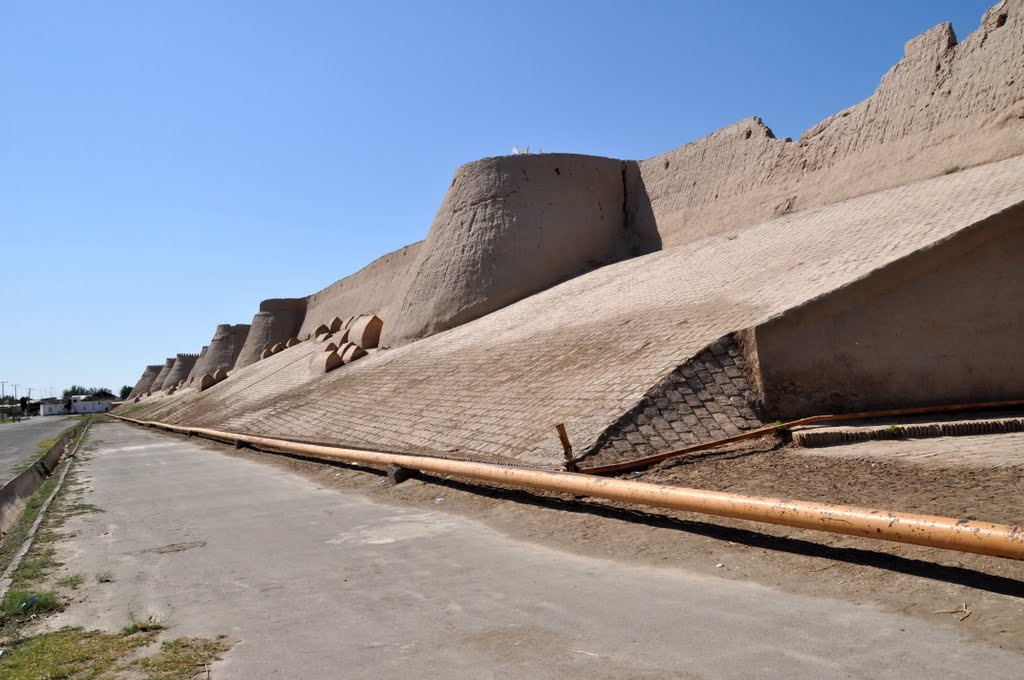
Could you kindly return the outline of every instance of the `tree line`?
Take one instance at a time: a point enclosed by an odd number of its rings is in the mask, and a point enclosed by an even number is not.
[[[99,399],[116,399],[115,395],[110,389],[103,387],[87,387],[80,385],[72,385],[63,391],[62,398],[69,398],[76,395],[81,395],[93,397]],[[123,399],[130,393],[132,388],[126,385],[121,388],[120,393],[120,398]]]

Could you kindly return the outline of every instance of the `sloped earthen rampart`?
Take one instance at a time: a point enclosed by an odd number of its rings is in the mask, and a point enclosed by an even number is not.
[[[1024,247],[1024,207],[1017,206],[977,224],[947,240],[887,265],[870,277],[806,303],[755,329],[755,342],[761,374],[761,399],[773,419],[785,420],[810,414],[995,401],[1024,398]]]

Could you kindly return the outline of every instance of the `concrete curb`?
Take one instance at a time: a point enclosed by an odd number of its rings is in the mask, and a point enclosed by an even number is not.
[[[91,423],[90,421],[82,431],[74,448],[64,459],[64,468],[59,475],[56,486],[42,506],[36,519],[30,528],[25,540],[7,568],[0,577],[0,599],[5,597],[12,584],[12,576],[29,550],[52,502],[61,489],[74,457],[81,442],[87,433]]]
[[[59,461],[69,447],[70,442],[82,433],[83,425],[79,423],[64,431],[50,449],[14,478],[6,482],[0,489],[0,532],[6,533],[17,521],[20,516],[25,503],[42,483],[53,474]]]
[[[1024,431],[1024,419],[983,420],[942,423],[900,425],[849,430],[830,429],[815,431],[793,431],[793,440],[795,444],[808,448],[855,443],[878,440],[895,440],[909,438],[917,439],[956,436],[974,436],[988,434],[1000,434]]]

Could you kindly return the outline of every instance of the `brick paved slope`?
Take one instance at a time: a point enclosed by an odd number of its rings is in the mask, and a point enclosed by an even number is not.
[[[467,324],[396,349],[381,351],[327,374],[322,373],[323,345],[310,340],[236,372],[226,381],[200,394],[193,390],[151,397],[127,409],[134,417],[365,447],[488,458],[494,455],[556,466],[563,456],[553,425],[564,421],[575,448],[581,452],[601,443],[603,434],[683,366],[725,335],[760,324],[788,309],[867,276],[876,269],[943,240],[984,218],[1024,202],[1024,156],[799,213],[608,266],[571,280]]]

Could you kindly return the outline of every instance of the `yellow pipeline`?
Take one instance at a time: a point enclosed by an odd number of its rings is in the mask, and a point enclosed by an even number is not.
[[[190,428],[115,416],[127,421],[182,433],[244,443],[260,448],[298,454],[312,458],[377,466],[398,465],[405,468],[500,484],[733,518],[974,553],[1024,561],[1024,528],[1011,525],[887,511],[874,509],[708,491],[557,471],[323,446],[200,428]]]

